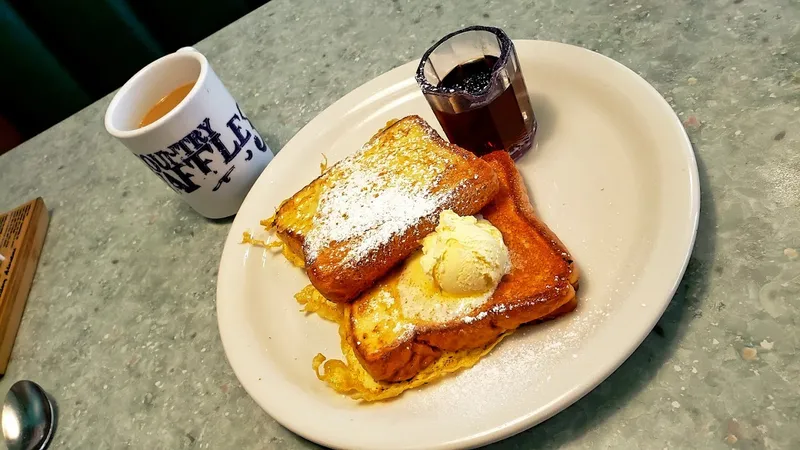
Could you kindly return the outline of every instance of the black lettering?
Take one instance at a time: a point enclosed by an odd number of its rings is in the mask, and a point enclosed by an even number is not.
[[[266,144],[256,135],[254,139],[254,143],[257,149],[262,152],[266,152],[267,148]]]
[[[206,132],[207,134],[206,138],[210,138],[213,135],[218,133],[210,127],[210,120],[209,118],[205,118],[200,124],[198,124],[197,128],[202,130]]]
[[[152,161],[156,162],[157,165],[163,170],[169,170],[172,166],[169,159],[165,159],[162,155],[158,154],[160,152],[154,152],[149,155]]]
[[[226,124],[228,128],[232,131],[238,140],[237,146],[244,147],[247,142],[251,139],[252,135],[249,130],[244,130],[245,135],[242,132],[242,127],[235,122],[242,119],[238,115],[234,114],[231,118]]]
[[[184,143],[183,139],[167,147],[175,152],[175,157],[177,154],[179,149],[185,153],[183,154],[187,154],[187,155],[191,153],[191,151],[188,146]]]
[[[161,173],[161,169],[158,164],[154,161],[151,155],[138,155],[141,160],[153,171],[156,173]]]
[[[187,166],[198,169],[205,175],[211,171],[209,164],[213,161],[210,159],[203,158],[202,153],[205,152],[212,153],[211,145],[207,144],[189,156],[184,160]]]
[[[167,165],[162,167],[166,169],[172,166],[177,165],[181,163],[180,161],[177,162],[172,159],[172,157],[177,156],[177,152],[169,152],[164,150],[160,150],[153,153],[153,155],[157,157]]]
[[[202,135],[202,133],[198,130],[193,130],[182,140],[188,140],[191,144],[195,151],[200,149],[208,140],[208,137]]]
[[[179,192],[186,192],[186,186],[167,172],[163,172],[158,174],[174,191]]]
[[[189,193],[193,192],[200,187],[192,181],[193,176],[191,173],[185,172],[182,170],[184,166],[182,165],[171,167],[170,171],[174,173],[185,185],[184,192]]]
[[[242,128],[235,122],[242,119],[237,115],[235,114],[226,124],[229,129],[233,132],[237,139],[234,143],[234,149],[225,159],[226,164],[230,163],[236,156],[248,141],[253,137],[249,130],[244,130],[245,134],[242,133]]]
[[[236,157],[238,153],[241,149],[241,147],[235,145],[233,152],[228,151],[228,150],[224,143],[221,141],[219,133],[218,133],[209,137],[209,143],[221,154],[226,165]]]
[[[263,140],[259,137],[256,132],[254,139],[254,143],[257,149],[262,152],[267,152],[267,146]],[[236,105],[239,115],[242,119],[247,121],[250,125],[251,129],[255,131],[255,127],[248,117],[244,115],[238,103]]]

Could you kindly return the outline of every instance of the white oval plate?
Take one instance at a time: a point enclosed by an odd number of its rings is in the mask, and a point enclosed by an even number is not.
[[[520,329],[474,367],[385,403],[361,404],[337,394],[316,379],[310,364],[319,351],[330,357],[340,357],[336,325],[300,313],[292,295],[308,284],[307,277],[277,254],[240,244],[243,231],[259,229],[258,221],[271,216],[277,205],[319,175],[322,152],[334,163],[359,148],[390,119],[417,113],[437,127],[437,122],[412,77],[418,62],[411,62],[382,75],[351,92],[316,117],[291,140],[264,171],[242,205],[225,244],[218,278],[217,307],[220,332],[227,358],[245,389],[267,413],[292,431],[320,444],[342,448],[403,448],[424,449],[472,447],[502,439],[526,429],[566,408],[604,380],[634,351],[662,315],[681,278],[692,249],[698,221],[700,195],[695,157],[682,125],[665,100],[647,82],[622,65],[599,54],[565,44],[537,41],[515,42],[539,125],[536,148],[517,163],[538,213],[570,249],[581,271],[578,309],[561,320]]]

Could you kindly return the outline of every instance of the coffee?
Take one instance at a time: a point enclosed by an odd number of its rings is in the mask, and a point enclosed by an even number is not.
[[[162,98],[146,113],[139,124],[139,128],[149,125],[162,117],[177,106],[189,93],[194,86],[194,82],[179,87]]]
[[[236,213],[253,184],[274,156],[251,122],[211,67],[206,57],[189,46],[151,62],[126,82],[113,97],[104,116],[105,129],[133,152],[136,158],[201,215],[213,219],[227,217]],[[139,191],[144,195],[162,195],[143,188],[137,185],[125,188],[132,192]]]

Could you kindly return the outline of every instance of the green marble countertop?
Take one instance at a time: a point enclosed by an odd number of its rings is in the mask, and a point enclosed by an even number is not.
[[[561,41],[590,48],[622,62],[654,84],[684,121],[699,158],[703,198],[698,241],[681,288],[654,332],[621,368],[589,395],[549,421],[499,444],[496,448],[800,449],[800,257],[800,4],[795,0],[581,1],[464,0],[443,2],[275,0],[198,44],[273,149],[280,149],[302,126],[336,99],[373,77],[419,56],[430,44],[446,32],[474,23],[501,25],[512,37]],[[44,197],[53,217],[8,372],[0,384],[3,393],[15,379],[33,378],[53,394],[60,404],[60,424],[53,448],[305,448],[314,446],[279,426],[252,401],[238,383],[223,354],[215,316],[215,285],[218,262],[230,221],[208,221],[195,214],[105,131],[102,120],[108,96],[0,158],[0,211],[38,196]]]

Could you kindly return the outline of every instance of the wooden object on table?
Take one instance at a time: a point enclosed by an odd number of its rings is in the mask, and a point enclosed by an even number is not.
[[[9,212],[0,214],[0,254],[4,258],[0,263],[0,375],[5,374],[24,309],[41,252],[49,221],[49,216],[42,198],[38,198]]]

